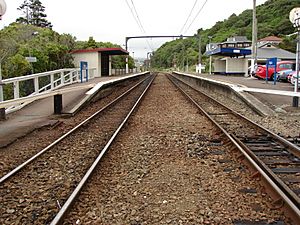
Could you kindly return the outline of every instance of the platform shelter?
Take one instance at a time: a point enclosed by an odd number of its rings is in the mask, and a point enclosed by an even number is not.
[[[88,49],[76,50],[71,53],[73,57],[73,62],[76,67],[80,67],[80,62],[83,61],[88,63],[88,67],[91,68],[95,68],[96,72],[95,77],[109,76],[112,75],[112,56],[117,55],[129,55],[129,53],[125,50],[121,48],[97,48],[93,49]]]
[[[228,38],[226,42],[220,43],[211,43],[206,46],[206,52],[205,54],[211,57],[214,57],[213,69],[213,73],[220,74],[232,74],[243,75],[247,74],[248,68],[248,59],[244,58],[248,55],[251,55],[251,50],[246,48],[250,46],[252,43],[245,38],[247,37],[237,36],[235,37]]]

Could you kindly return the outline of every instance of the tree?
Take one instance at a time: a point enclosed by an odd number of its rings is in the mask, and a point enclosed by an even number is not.
[[[19,6],[18,10],[22,11],[23,17],[18,18],[16,21],[20,23],[29,24],[39,27],[53,28],[50,22],[46,19],[47,15],[43,12],[45,12],[45,8],[42,4],[40,0],[24,0],[24,1],[20,7]]]
[[[264,4],[257,6],[258,30],[258,39],[268,36],[273,35],[285,37],[285,36],[295,32],[295,29],[289,21],[289,13],[292,8],[299,6],[299,0],[290,0],[288,5],[286,0],[267,0]],[[229,37],[235,35],[247,36],[248,39],[251,39],[252,29],[252,10],[248,9],[239,14],[240,15],[233,14],[226,20],[217,22],[213,27],[201,31],[202,51],[203,53],[205,50],[205,46],[209,41],[208,37],[213,36],[212,42],[223,42]],[[178,65],[183,65],[183,61],[187,59],[189,60],[189,64],[193,63],[197,63],[196,58],[198,50],[198,47],[196,43],[196,39],[193,37],[182,40],[175,40],[167,43],[156,50],[154,57],[152,57],[152,66],[159,68],[167,68],[171,67],[170,60],[174,54],[178,54],[176,60]],[[295,52],[296,43],[286,37],[280,47],[287,50]],[[182,50],[183,42],[186,50],[185,52]],[[194,39],[194,43],[190,42]],[[178,42],[180,45],[176,46]]]
[[[85,48],[88,48],[93,49],[98,47],[97,43],[96,42],[93,37],[89,37],[89,39],[87,43],[86,44]]]

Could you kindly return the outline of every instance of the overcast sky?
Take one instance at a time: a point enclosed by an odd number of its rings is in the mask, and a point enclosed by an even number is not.
[[[200,28],[209,28],[219,21],[226,19],[233,13],[239,14],[246,9],[252,9],[253,0],[198,0],[193,12],[183,32],[180,32],[196,0],[127,0],[131,7],[133,2],[143,27],[144,31],[138,26],[125,0],[86,0],[82,1],[66,0],[41,0],[42,4],[46,7],[46,12],[48,19],[52,24],[54,30],[60,33],[69,33],[81,40],[86,40],[92,35],[96,41],[112,42],[120,45],[124,45],[126,36],[151,35],[193,35]],[[164,42],[172,40],[168,39],[148,40],[149,44],[144,40],[136,40],[134,39],[129,42],[129,53],[135,52],[135,57],[146,57],[147,52],[153,51],[150,48],[156,49]],[[21,15],[17,8],[21,5],[24,0],[5,0],[7,5],[7,11],[0,23],[1,29],[13,22]],[[194,18],[205,2],[207,2],[197,18],[191,23]],[[257,5],[264,3],[267,0],[257,0]],[[190,29],[186,30],[190,25]]]

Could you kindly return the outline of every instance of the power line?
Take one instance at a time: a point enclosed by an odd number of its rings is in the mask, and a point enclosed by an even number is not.
[[[128,4],[128,0],[126,0],[127,5],[130,10],[131,13],[133,17],[141,31],[143,30],[143,29],[140,24],[136,17],[136,15],[134,13],[133,9],[131,8],[129,2]]]
[[[135,20],[142,33],[146,34],[146,32],[143,26],[138,13],[137,11],[134,3],[133,0],[131,0],[132,6],[132,8],[130,5],[128,1],[129,0],[126,0],[127,5],[131,12],[131,13]],[[148,40],[146,40],[147,43],[149,48],[153,51],[154,51],[154,49],[152,45],[150,44]]]
[[[198,1],[199,0],[195,0],[194,4],[191,10],[190,11],[190,12],[184,24],[179,33],[181,34],[185,27],[187,23],[190,18],[193,11]]]
[[[131,0],[131,2],[133,6],[133,8],[135,12],[137,18],[139,22],[141,28],[144,33],[146,33],[144,28],[142,24],[138,13],[137,12],[135,5],[133,1],[134,0]]]
[[[198,12],[197,13],[196,15],[188,27],[185,31],[185,33],[189,30],[191,26],[195,21],[196,19],[199,15],[208,1],[209,0],[205,0],[205,1]]]
[[[143,26],[138,13],[137,11],[134,3],[133,0],[131,0],[131,2],[133,6],[133,8],[135,12],[137,18],[141,27],[143,33],[146,34],[146,32]],[[154,51],[154,49],[152,45],[150,44],[149,40],[146,40],[147,43],[149,48],[153,51]]]

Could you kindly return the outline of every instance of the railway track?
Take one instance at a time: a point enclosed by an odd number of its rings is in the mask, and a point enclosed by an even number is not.
[[[0,222],[3,224],[11,223],[16,224],[48,224],[57,216],[55,220],[59,221],[60,216],[64,214],[63,210],[66,209],[76,196],[111,143],[126,122],[128,118],[136,107],[153,80],[153,76],[149,76],[112,102],[107,105],[64,135],[45,148],[37,154],[8,173],[0,179],[0,196],[1,200],[0,215],[1,213]]]
[[[188,98],[214,123],[219,127],[230,140],[227,145],[234,145],[233,149],[239,149],[239,158],[246,160],[248,165],[254,170],[253,177],[256,177],[263,182],[267,190],[274,200],[273,205],[275,207],[284,209],[285,213],[293,220],[295,224],[299,224],[300,218],[300,148],[296,146],[297,142],[292,143],[255,123],[241,115],[228,108],[221,103],[211,98],[207,95],[193,88],[183,81],[173,76],[168,76],[174,85],[179,88],[184,95]]]
[[[125,92],[144,79],[144,77],[138,77],[124,82],[118,83],[113,86],[106,87],[102,90],[93,98],[89,104],[84,107],[84,110],[81,110],[77,113],[71,117],[67,116],[59,117],[59,119],[53,118],[50,126],[44,126],[41,128],[36,129],[31,133],[12,142],[8,143],[0,143],[0,156],[1,160],[0,165],[0,178],[33,156],[53,142],[61,136],[69,131],[86,119],[114,100],[120,96]]]

